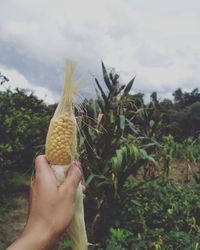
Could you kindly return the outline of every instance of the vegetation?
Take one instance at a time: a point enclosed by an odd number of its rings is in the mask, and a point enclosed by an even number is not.
[[[87,189],[85,202],[86,212],[86,221],[89,240],[93,245],[91,249],[191,249],[199,249],[200,211],[199,194],[200,172],[200,94],[198,89],[185,93],[179,88],[173,94],[174,100],[159,100],[156,91],[152,93],[150,103],[145,103],[143,93],[130,94],[136,78],[131,79],[127,84],[121,84],[119,75],[113,70],[108,71],[102,62],[103,77],[104,83],[95,78],[97,98],[83,101],[81,108],[76,110],[80,130],[79,145],[80,158],[85,174]],[[55,109],[55,105],[47,105],[28,91],[18,89],[12,92],[8,90],[0,92],[0,191],[0,198],[5,204],[3,196],[13,173],[32,172],[32,163],[35,155],[44,151],[44,146],[48,125]],[[7,78],[0,75],[1,84],[6,85]],[[174,169],[183,180],[178,184]]]
[[[181,187],[173,182],[154,181],[143,184],[129,181],[126,185],[120,197],[121,203],[120,212],[118,217],[117,226],[111,228],[109,238],[106,243],[108,249],[188,249],[199,249],[200,235],[200,205],[199,194],[200,196],[199,186],[189,185]]]

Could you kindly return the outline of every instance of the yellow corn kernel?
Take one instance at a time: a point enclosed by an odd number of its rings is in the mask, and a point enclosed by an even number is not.
[[[50,122],[52,123],[47,135],[46,146],[46,155],[49,162],[53,165],[69,165],[72,160],[74,156],[76,149],[76,125],[74,121],[67,116],[63,116],[58,117],[55,121],[53,120]]]

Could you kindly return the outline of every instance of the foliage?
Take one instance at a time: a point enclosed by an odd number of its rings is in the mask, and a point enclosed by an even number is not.
[[[173,135],[176,140],[177,141],[181,142],[189,137],[195,138],[199,136],[200,132],[200,94],[197,88],[190,92],[192,93],[187,92],[183,93],[181,89],[177,89],[174,93],[174,103],[169,101],[170,100],[165,100],[159,103],[161,116],[163,125],[162,126],[162,134],[169,134]]]
[[[161,157],[160,162],[162,162],[163,168],[163,177],[166,179],[168,179],[170,171],[170,169],[172,161],[174,158],[175,151],[177,147],[177,143],[175,142],[173,136],[171,135],[167,135],[169,136],[164,136],[162,139],[162,143],[159,152],[159,156]]]
[[[97,95],[97,100],[91,100],[89,103],[85,102],[85,109],[87,113],[82,120],[82,127],[83,135],[81,145],[81,156],[83,164],[83,168],[87,170],[86,175],[87,177],[86,184],[90,186],[86,206],[88,204],[90,212],[90,218],[93,218],[90,222],[90,240],[98,242],[100,239],[105,238],[109,228],[116,216],[118,209],[118,205],[119,193],[123,186],[129,176],[137,174],[138,170],[148,162],[152,162],[156,164],[152,156],[147,151],[148,145],[150,140],[144,140],[149,138],[149,134],[140,138],[135,136],[140,132],[129,119],[131,105],[134,105],[134,100],[129,93],[134,82],[135,77],[126,85],[120,85],[118,74],[112,72],[108,73],[103,63],[102,64],[103,75],[107,91],[102,88],[98,80],[95,79],[98,88]],[[147,108],[152,111],[153,107]],[[134,113],[138,112],[137,107]],[[144,116],[148,115],[147,111]],[[116,211],[113,213],[114,207]],[[154,127],[153,123],[151,126]]]
[[[26,169],[32,165],[33,158],[37,152],[41,151],[42,147],[44,143],[45,135],[48,125],[50,119],[51,111],[51,107],[49,107],[31,93],[29,95],[26,91],[17,89],[14,93],[8,90],[5,92],[0,92],[0,107],[1,111],[0,116],[1,123],[0,124],[0,133],[1,137],[0,146],[0,167],[1,171],[5,171],[9,170],[12,171],[16,170],[21,171]]]
[[[197,102],[200,102],[200,94],[198,88],[196,88],[192,91],[190,93],[188,92],[183,93],[181,89],[179,87],[173,94],[175,103],[179,108],[180,109],[185,108],[183,107],[187,107]]]
[[[171,182],[155,181],[141,184],[143,183],[130,182],[126,184],[126,186],[121,194],[121,208],[118,220],[118,226],[110,230],[110,237],[106,244],[113,246],[115,243],[119,250],[126,249],[199,249],[200,234],[200,215],[199,186],[188,185],[183,188]]]

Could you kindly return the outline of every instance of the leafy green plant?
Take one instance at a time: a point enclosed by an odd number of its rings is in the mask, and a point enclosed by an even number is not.
[[[197,183],[200,183],[200,178],[197,173],[192,170],[191,163],[196,164],[199,162],[200,158],[199,154],[200,144],[200,139],[199,137],[195,139],[194,139],[190,137],[185,140],[184,141],[182,145],[182,160],[183,158],[186,164],[186,180],[188,183],[189,179],[189,173],[192,172],[192,174]]]
[[[117,249],[118,250],[124,250],[128,249],[128,242],[130,242],[130,238],[132,237],[132,233],[126,229],[118,228],[111,228],[110,231],[110,235],[108,240],[107,241],[106,249],[109,250],[113,249],[113,250]]]
[[[160,149],[159,156],[162,158],[160,159],[163,165],[163,177],[166,179],[170,178],[169,177],[171,166],[172,161],[174,158],[175,152],[177,145],[178,144],[174,141],[174,137],[172,135],[168,135],[163,137],[162,144]]]
[[[48,107],[44,102],[40,100],[32,94],[28,93],[25,91],[17,89],[16,91],[12,91],[8,90],[0,93],[0,121],[1,119],[0,128],[0,135],[1,139],[0,144],[0,169],[3,171],[10,170],[10,172],[15,171],[22,171],[26,170],[31,167],[34,156],[42,149],[44,143],[45,137],[45,132],[47,131],[48,123],[50,119],[51,110],[51,106]]]
[[[127,236],[128,247],[125,249],[160,249],[181,249],[195,249],[200,239],[199,233],[200,231],[200,217],[199,186],[197,185],[188,185],[184,187],[181,187],[172,182],[154,181],[144,183],[128,181],[121,195],[121,206],[118,227],[129,231],[133,234],[129,242],[128,237]]]
[[[82,153],[81,155],[83,167],[86,171],[87,178],[86,183],[90,188],[87,195],[86,210],[90,210],[90,216],[88,216],[89,225],[89,237],[91,241],[96,242],[106,238],[109,229],[109,225],[112,225],[116,218],[118,211],[119,193],[127,179],[131,176],[137,174],[138,170],[148,162],[152,162],[156,164],[153,157],[146,150],[148,142],[141,137],[137,137],[137,132],[138,128],[128,118],[130,106],[134,104],[134,100],[129,93],[134,82],[135,77],[126,85],[120,85],[118,74],[113,72],[108,73],[103,63],[102,64],[103,75],[105,84],[107,89],[103,88],[97,79],[95,79],[97,87],[97,101],[92,100],[88,103],[84,103],[84,109],[86,114],[83,117],[81,130],[83,133],[80,142]]]

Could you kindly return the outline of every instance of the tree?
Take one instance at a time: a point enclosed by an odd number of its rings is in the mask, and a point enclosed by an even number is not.
[[[33,93],[27,94],[29,93],[23,90],[15,89],[17,90],[13,92],[9,90],[0,93],[0,132],[1,136],[0,147],[0,168],[9,169],[20,171],[24,171],[31,167],[34,157],[38,152],[42,152],[49,121],[50,119],[52,110],[41,100],[34,96]]]
[[[188,112],[188,118],[190,130],[190,133],[192,137],[198,137],[196,136],[200,135],[200,101],[198,101],[194,103],[190,106],[189,106],[188,110],[187,114]]]

